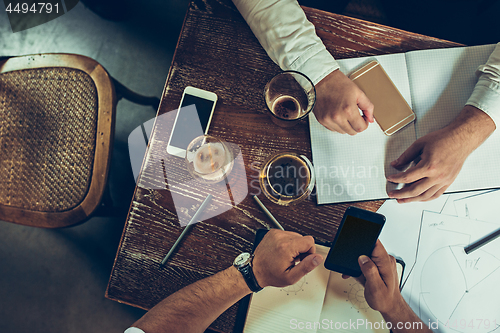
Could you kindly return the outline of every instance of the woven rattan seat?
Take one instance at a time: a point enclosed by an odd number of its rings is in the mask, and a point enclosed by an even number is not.
[[[58,54],[16,57],[0,61],[0,220],[41,227],[58,227],[71,225],[85,220],[99,205],[105,189],[112,145],[116,100],[113,83],[104,68],[92,59],[83,56]]]
[[[0,75],[0,146],[2,150],[0,156],[0,204],[34,211],[49,212],[65,211],[73,208],[83,201],[89,189],[95,150],[97,118],[97,93],[95,85],[91,77],[83,71],[69,68],[42,68],[14,71]]]

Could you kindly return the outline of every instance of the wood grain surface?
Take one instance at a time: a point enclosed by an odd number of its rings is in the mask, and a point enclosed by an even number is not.
[[[243,251],[250,251],[256,230],[268,226],[270,222],[250,196],[259,193],[258,170],[268,155],[281,150],[294,150],[311,158],[309,130],[307,119],[292,129],[282,129],[273,124],[267,115],[263,97],[264,84],[281,70],[269,58],[230,0],[195,0],[190,4],[163,94],[159,111],[122,237],[106,293],[108,298],[146,309],[150,308],[172,293],[193,282],[229,267],[236,256]],[[219,97],[209,133],[226,141],[237,144],[242,152],[230,176],[228,185],[206,186],[192,181],[186,169],[184,160],[167,154],[166,147],[183,90],[189,85],[215,92]],[[458,44],[407,32],[376,24],[304,7],[309,19],[315,24],[318,34],[334,57],[341,58],[375,55],[422,49],[459,46]],[[313,235],[319,242],[332,242],[345,209],[352,205],[375,211],[383,202],[379,201],[317,206],[315,196],[294,206],[284,207],[275,205],[260,194],[261,199],[287,230]],[[159,264],[182,231],[181,223],[191,217],[209,192],[215,197],[209,210],[223,213],[197,224],[191,231],[163,270],[159,271]],[[210,327],[216,331],[232,333],[236,318],[237,303],[220,316]],[[227,187],[230,186],[234,208],[227,200]]]

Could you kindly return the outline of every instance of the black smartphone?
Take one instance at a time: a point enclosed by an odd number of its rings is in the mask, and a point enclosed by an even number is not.
[[[383,215],[351,206],[346,210],[330,250],[324,263],[325,268],[334,271],[356,277],[361,276],[361,271],[358,262],[358,256],[363,255],[370,256],[380,233],[385,222],[385,218]]]

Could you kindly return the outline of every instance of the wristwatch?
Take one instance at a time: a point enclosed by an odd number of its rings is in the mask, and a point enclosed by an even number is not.
[[[260,287],[254,275],[252,267],[252,262],[254,255],[246,252],[244,252],[237,256],[234,260],[233,265],[243,276],[245,281],[252,292],[258,292],[264,288]]]

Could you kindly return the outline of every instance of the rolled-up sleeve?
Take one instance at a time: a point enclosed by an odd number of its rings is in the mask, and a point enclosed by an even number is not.
[[[333,71],[339,68],[338,64],[317,35],[313,24],[308,21],[304,12],[296,0],[232,0],[271,59],[284,70],[295,70],[305,74],[316,84]]]
[[[489,58],[486,64],[480,66],[477,71],[479,78],[471,96],[466,104],[474,106],[483,111],[491,117],[498,129],[500,125],[500,43],[498,43],[495,49]]]

